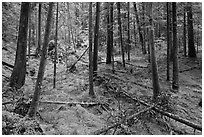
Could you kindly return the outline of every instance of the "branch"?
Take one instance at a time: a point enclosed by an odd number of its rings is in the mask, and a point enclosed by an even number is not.
[[[9,66],[7,67],[14,68],[14,66],[10,64],[3,61],[2,60],[2,65]]]
[[[103,128],[98,130],[93,133],[94,135],[98,135],[108,131],[108,130],[120,125],[126,121],[120,121],[119,123],[113,124],[113,125],[106,128]],[[127,121],[145,112],[153,108],[154,106],[155,105],[151,106],[134,114],[128,117],[126,120]]]
[[[54,101],[40,101],[40,103],[48,104],[52,104],[63,105],[61,104],[66,105],[74,105],[78,104],[84,106],[90,106],[101,105],[101,103],[97,103],[91,102],[90,103],[86,102],[68,102]]]
[[[179,73],[182,73],[186,71],[192,71],[190,70],[201,68],[199,67],[193,67],[188,69],[182,70],[180,70]]]
[[[202,131],[202,126],[201,126],[190,121],[182,118],[174,114],[161,110],[158,108],[157,107],[153,107],[152,109],[164,115],[177,121],[184,124],[189,126],[200,131]],[[133,98],[125,92],[121,91],[123,93],[131,99],[137,102],[139,102],[144,105],[149,107],[151,106],[147,103],[138,99],[134,98]]]
[[[70,68],[69,70],[71,70],[77,63],[82,57],[86,52],[87,50],[88,52],[89,47],[86,48],[86,49],[78,59]]]

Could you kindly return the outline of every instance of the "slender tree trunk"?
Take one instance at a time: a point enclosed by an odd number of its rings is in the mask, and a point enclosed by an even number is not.
[[[35,87],[35,89],[31,104],[31,105],[28,112],[28,117],[35,117],[36,115],[36,113],[39,101],[41,89],[42,87],[42,83],[45,69],[46,63],[47,49],[49,40],[49,36],[51,27],[52,16],[53,2],[50,2],[49,4],[49,8],[47,17],[47,21],[45,29],[44,44],[43,42],[42,53],[40,63],[37,79]]]
[[[170,20],[169,16],[170,18],[169,11],[169,2],[166,2],[167,14],[167,81],[171,80],[170,79],[170,75],[169,71],[170,67],[169,68],[170,64]]]
[[[108,2],[106,2],[107,14],[106,12],[107,16],[106,14],[107,18],[107,51],[106,64],[110,64],[111,62],[111,43],[109,42],[111,42],[110,38],[111,40],[110,35],[110,28],[111,30],[110,25],[110,12],[109,14],[110,10],[110,7]]]
[[[188,27],[188,56],[194,58],[196,58],[196,52],[194,43],[194,39],[193,26],[193,19],[192,10],[192,6],[191,4],[193,3],[188,2],[187,5],[187,13]]]
[[[95,94],[93,86],[93,60],[92,45],[92,2],[90,2],[89,5],[89,94],[91,97],[95,97]]]
[[[30,60],[30,56],[31,52],[30,54],[31,50],[31,32],[32,28],[31,17],[32,13],[30,10],[29,15],[29,21],[28,25],[29,23],[28,28],[28,56]]]
[[[127,8],[128,12],[128,18],[127,16],[128,20],[128,33],[127,31],[128,35],[128,59],[130,62],[130,51],[131,47],[130,42],[130,4],[128,1],[127,5],[128,9]]]
[[[54,66],[54,73],[53,84],[53,88],[57,87],[56,86],[56,64],[58,59],[57,58],[57,45],[58,31],[58,2],[55,4],[57,4],[56,7],[57,5],[56,16],[56,21],[55,34],[55,53]]]
[[[146,38],[145,27],[146,29],[145,24],[145,2],[142,2],[142,20],[143,24],[140,26],[142,26],[143,38],[143,47],[144,45],[143,50],[145,51],[143,51],[145,55],[147,53],[146,48]]]
[[[135,19],[134,18],[133,24],[134,34],[135,46],[136,48],[137,44],[137,40],[136,29],[135,25],[136,25],[135,23]]]
[[[22,2],[21,5],[20,19],[18,35],[17,43],[17,47],[15,61],[14,68],[11,75],[10,80],[10,86],[18,89],[22,87],[23,86],[25,82],[26,70],[26,57],[27,45],[27,41],[28,23],[29,13],[30,7],[30,3],[26,2]]]
[[[151,58],[152,74],[153,91],[153,99],[155,102],[160,92],[160,88],[159,81],[158,72],[156,58],[155,54],[154,39],[154,27],[152,15],[152,3],[150,2],[148,2],[149,19],[150,29],[149,38],[151,47],[150,48]]]
[[[179,82],[178,71],[179,73],[178,66],[178,53],[177,38],[177,21],[176,6],[176,2],[172,2],[172,13],[173,29],[173,78],[172,89],[177,90],[179,89]]]
[[[121,48],[122,56],[123,67],[125,67],[125,62],[124,53],[124,49],[123,42],[122,33],[121,20],[120,7],[120,2],[117,2],[118,18],[118,25],[119,35],[120,39],[119,37],[120,41]]]
[[[141,26],[139,20],[137,9],[136,3],[134,2],[135,15],[137,23],[139,34],[140,41],[142,48],[143,55],[144,54],[146,54],[144,48],[144,39],[143,38]]]
[[[93,62],[93,71],[94,75],[97,75],[97,67],[98,63],[97,65],[98,61],[98,41],[99,29],[100,15],[100,2],[97,2],[96,5],[96,18],[95,22],[94,35],[94,47]]]
[[[186,49],[186,10],[184,5],[184,12],[183,16],[184,14],[183,19],[184,17],[183,26],[183,41],[184,53],[185,58],[187,56]]]
[[[36,50],[36,57],[40,57],[39,56],[41,49],[41,5],[39,2],[38,16],[38,32],[37,30],[38,34],[37,32],[38,37],[37,41],[38,39],[38,42]]]

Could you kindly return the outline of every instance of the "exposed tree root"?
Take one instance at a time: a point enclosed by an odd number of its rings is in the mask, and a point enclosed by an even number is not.
[[[14,66],[10,64],[3,61],[2,60],[2,65],[9,66],[7,67],[14,68]]]

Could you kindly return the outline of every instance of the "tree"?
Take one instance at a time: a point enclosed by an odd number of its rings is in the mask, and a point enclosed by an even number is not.
[[[177,90],[178,90],[179,86],[178,69],[178,53],[177,38],[177,21],[176,6],[176,2],[172,2],[172,13],[173,29],[173,76],[172,89]]]
[[[196,52],[194,43],[194,39],[193,26],[193,22],[192,7],[192,3],[188,2],[187,5],[186,10],[187,8],[187,15],[188,29],[188,56],[194,58],[196,58]]]
[[[170,61],[170,20],[169,16],[170,18],[169,13],[169,2],[166,2],[167,16],[167,33],[166,31],[167,37],[167,81],[171,80],[170,79],[169,68],[170,63],[169,65]]]
[[[111,58],[113,51],[113,2],[111,2],[109,6],[109,3],[107,3],[108,10],[107,11],[107,23],[108,21],[107,26],[107,53],[106,64],[110,64],[111,62]]]
[[[30,7],[30,3],[26,2],[22,2],[21,4],[20,19],[18,35],[17,46],[15,61],[14,68],[11,75],[10,80],[10,86],[18,89],[22,87],[23,86],[25,82],[26,70],[26,57],[27,41],[28,25],[29,11]]]
[[[137,9],[136,3],[134,1],[133,5],[134,3],[135,15],[137,23],[138,30],[139,32],[140,44],[141,42],[142,50],[143,54],[146,54],[146,50],[144,50],[144,41],[142,33],[142,31],[139,19]]]
[[[184,5],[183,18],[183,40],[184,54],[185,58],[187,56],[186,51],[186,9]]]
[[[56,70],[57,56],[57,45],[58,31],[58,1],[57,3],[56,17],[56,21],[55,34],[55,53],[54,66],[54,75],[53,84],[53,88],[57,87],[56,86]]]
[[[128,1],[127,5],[128,17],[127,16],[128,20],[128,33],[127,31],[128,35],[127,33],[128,37],[128,59],[130,62],[130,49],[131,49],[130,45],[131,47],[130,42],[130,4]]]
[[[38,72],[37,79],[35,87],[35,89],[31,104],[27,115],[29,116],[27,117],[35,117],[39,101],[41,89],[42,87],[42,82],[44,74],[46,63],[47,49],[49,40],[49,36],[51,27],[52,16],[53,2],[50,2],[49,4],[49,8],[48,12],[46,25],[45,29],[44,42],[42,49],[42,53],[41,57],[40,64]]]
[[[98,43],[99,29],[100,15],[100,2],[97,2],[96,5],[96,17],[95,21],[94,34],[94,46],[93,61],[93,71],[94,75],[97,75],[97,69],[98,55]]]
[[[152,71],[152,75],[153,91],[153,99],[155,102],[160,92],[160,88],[159,81],[158,72],[156,58],[155,54],[154,39],[154,27],[152,13],[152,3],[150,2],[148,2],[148,8],[149,24],[150,28],[149,33],[149,37],[150,47],[151,45],[150,49],[151,63]]]
[[[37,41],[38,39],[38,42],[36,50],[36,54],[35,52],[36,56],[37,57],[38,57],[40,53],[41,49],[41,3],[39,3],[38,16],[38,32],[37,30],[38,34],[37,33],[38,37]]]
[[[93,60],[92,45],[92,2],[90,2],[89,5],[89,94],[91,97],[95,97],[95,95],[93,85]]]
[[[117,6],[118,16],[118,23],[119,37],[120,44],[121,48],[122,56],[122,61],[123,67],[125,67],[125,63],[124,52],[123,40],[122,35],[121,19],[120,6],[120,2],[117,2]]]

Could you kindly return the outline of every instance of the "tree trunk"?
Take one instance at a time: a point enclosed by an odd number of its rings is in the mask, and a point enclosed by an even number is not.
[[[53,88],[57,87],[56,86],[56,70],[57,56],[57,44],[58,30],[58,1],[57,3],[56,7],[57,5],[56,16],[56,21],[55,34],[55,53],[54,66],[54,73],[53,84]]]
[[[145,55],[147,53],[146,48],[146,38],[145,27],[146,29],[145,24],[145,2],[142,2],[142,22],[143,22],[141,26],[142,26],[143,38],[143,47],[144,45],[143,50],[145,51],[143,51]]]
[[[193,19],[192,10],[192,6],[190,2],[188,2],[187,5],[187,13],[188,27],[188,56],[194,58],[196,58],[196,52],[194,43],[194,39],[193,26]]]
[[[150,28],[149,33],[150,31],[149,36],[150,44],[151,48],[150,46],[151,59],[152,73],[153,92],[153,99],[155,102],[160,92],[160,88],[159,81],[158,72],[156,58],[155,54],[154,39],[154,27],[152,15],[152,3],[150,2],[148,2],[148,5],[149,19]]]
[[[133,25],[134,32],[134,36],[135,48],[137,45],[137,40],[136,29],[135,24],[136,26],[135,21],[135,20],[134,18]]]
[[[32,26],[31,19],[32,15],[31,17],[32,13],[30,10],[29,14],[29,18],[28,29],[28,55],[29,59],[30,57],[31,52],[30,54],[31,51],[31,36]]]
[[[130,4],[128,1],[127,6],[128,10],[127,8],[128,14],[128,18],[127,16],[128,20],[128,33],[127,31],[128,35],[128,59],[130,62],[130,51],[131,47],[130,42]]]
[[[146,54],[144,48],[144,39],[143,38],[141,26],[139,20],[137,9],[136,3],[134,2],[135,15],[137,23],[139,34],[140,41],[142,48],[143,55],[144,54]]]
[[[107,53],[106,64],[111,64],[111,41],[110,38],[111,40],[110,35],[110,28],[111,30],[110,25],[111,27],[110,22],[110,7],[108,2],[106,2],[107,14],[106,12],[107,16],[106,14],[107,18]]]
[[[93,71],[94,75],[97,75],[97,70],[98,56],[98,41],[99,29],[100,15],[100,2],[97,2],[96,5],[96,17],[95,21],[94,34],[94,46],[93,61]]]
[[[36,51],[36,57],[40,57],[39,56],[41,49],[41,5],[39,2],[38,16],[38,32],[37,30],[38,34],[37,33],[38,37],[38,43]]]
[[[26,70],[26,57],[27,41],[28,23],[28,19],[30,7],[30,3],[26,2],[22,2],[21,5],[20,19],[19,28],[17,44],[17,47],[15,61],[14,68],[11,75],[10,80],[10,86],[18,89],[22,87],[23,86],[25,82]]]
[[[46,63],[47,49],[49,40],[49,36],[51,27],[52,16],[53,12],[52,14],[53,10],[52,12],[53,6],[53,2],[50,2],[49,4],[49,8],[47,17],[47,21],[45,29],[44,44],[43,42],[42,53],[40,63],[37,79],[35,87],[34,95],[33,96],[30,108],[29,107],[28,116],[31,117],[35,117],[39,101],[41,89],[42,87],[42,83],[45,69]]]
[[[177,38],[177,21],[176,6],[176,2],[172,2],[172,13],[173,29],[173,78],[172,89],[177,90],[179,89],[179,84],[178,71],[179,73],[178,68],[178,53]]]
[[[187,56],[186,51],[186,9],[184,5],[184,11],[183,16],[184,14],[183,19],[184,17],[183,21],[184,19],[183,24],[183,42],[184,54],[185,58]]]
[[[167,81],[171,80],[170,79],[169,68],[170,70],[169,64],[170,66],[170,20],[169,16],[170,18],[169,11],[169,2],[166,2],[167,14]]]
[[[118,18],[118,24],[119,36],[121,48],[122,56],[123,67],[125,67],[125,62],[124,53],[124,49],[123,42],[122,33],[121,20],[120,7],[120,2],[117,2]]]
[[[93,86],[93,60],[92,45],[92,2],[90,2],[89,5],[89,94],[91,97],[95,97],[95,94]]]

